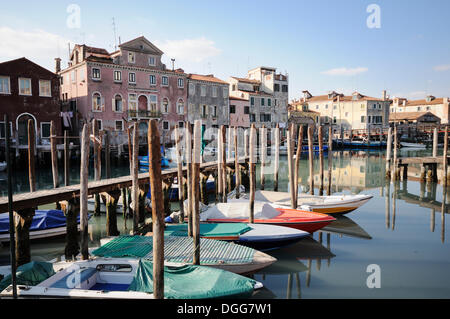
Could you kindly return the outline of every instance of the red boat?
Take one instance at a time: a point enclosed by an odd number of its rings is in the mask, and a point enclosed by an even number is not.
[[[280,214],[271,218],[260,219],[256,217],[254,221],[255,223],[259,223],[290,227],[312,233],[326,226],[337,219],[325,214],[306,211],[295,209],[279,208],[275,208]],[[248,218],[208,218],[205,222],[218,223],[247,223],[249,222]]]

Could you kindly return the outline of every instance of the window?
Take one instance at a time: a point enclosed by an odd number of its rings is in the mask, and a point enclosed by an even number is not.
[[[19,94],[22,95],[32,95],[31,83],[31,79],[27,78],[19,78]]]
[[[178,78],[178,88],[184,88],[184,79],[182,78]]]
[[[184,114],[184,101],[181,99],[179,99],[177,105],[177,113],[180,114]]]
[[[229,88],[227,87],[223,87],[223,98],[228,98],[229,93],[228,92]]]
[[[118,131],[123,131],[123,120],[116,120],[115,123],[115,130]]]
[[[333,105],[333,110],[337,110],[337,105]]]
[[[150,95],[150,110],[153,111],[157,111],[157,103],[158,105],[157,99],[157,95]]]
[[[269,97],[268,102],[268,106],[271,106],[271,99]]]
[[[284,93],[288,92],[288,85],[282,85],[282,92],[286,92]]]
[[[254,106],[254,97],[252,97],[251,96],[250,101],[251,106]]]
[[[96,80],[100,80],[101,78],[101,73],[100,69],[96,68],[93,68],[92,71],[92,79]],[[74,73],[73,75],[72,82],[76,82],[74,80]]]
[[[10,78],[5,76],[0,76],[0,94],[10,94]]]
[[[5,122],[0,122],[0,139],[5,139]],[[10,124],[10,138],[13,134],[12,127],[12,122],[8,123]]]
[[[261,106],[264,106],[265,104],[265,99],[263,98],[261,98]]]
[[[184,128],[184,122],[183,121],[179,121],[178,123],[178,127],[180,128]]]
[[[365,116],[361,116],[361,123],[365,123],[366,121],[366,117]]]
[[[138,105],[138,103],[137,94],[129,94],[128,100],[128,109],[131,110],[137,111]]]
[[[76,83],[76,72],[77,71],[73,70],[70,75],[71,81],[72,83]],[[94,79],[94,74],[93,77]]]
[[[212,97],[217,97],[217,86],[213,86],[212,89]]]
[[[316,105],[316,110],[319,110],[319,105]]]
[[[49,139],[51,134],[51,123],[49,122],[41,122],[40,127],[41,138],[44,139]]]
[[[96,121],[98,124],[99,130],[102,131],[103,130],[103,126],[102,121],[101,119],[96,119]]]
[[[100,93],[96,92],[93,94],[92,101],[92,110],[97,112],[101,112],[103,110],[104,104],[103,98],[101,97]]]
[[[162,76],[162,85],[164,86],[168,86],[169,84],[169,80],[167,76]]]
[[[135,53],[133,52],[128,52],[128,63],[135,63]]]
[[[155,86],[156,84],[156,76],[154,75],[150,75],[149,77],[149,81],[151,86]]]
[[[361,104],[361,108],[362,110],[365,109],[365,105],[363,104]]]
[[[345,112],[345,117],[348,117],[349,113],[347,112]]]
[[[212,115],[213,117],[217,117],[217,106],[213,106],[212,111]]]
[[[280,85],[278,84],[274,84],[274,90],[275,92],[279,92],[280,90]]]
[[[333,123],[336,124],[337,123],[337,119],[335,115],[333,118]]]
[[[134,84],[136,83],[136,74],[131,72],[129,74],[129,83]]]
[[[64,83],[64,76],[60,76],[60,85],[62,86]],[[1,78],[0,80],[1,82]],[[1,89],[0,91],[1,93]]]
[[[206,96],[206,87],[207,86],[203,85],[201,87],[201,96],[204,96],[202,97]]]
[[[255,122],[256,121],[255,114],[250,114],[250,122]]]
[[[161,109],[162,113],[169,113],[169,100],[166,98],[165,97],[162,101]]]
[[[236,110],[236,106],[234,105],[230,105],[230,114],[235,114]]]
[[[120,71],[114,71],[114,81],[117,82],[122,82],[122,72]]]
[[[112,106],[113,104],[113,111],[116,112],[122,112],[123,110],[123,100],[121,95],[120,94],[116,94],[113,100]]]
[[[202,117],[205,117],[203,118],[207,117],[208,111],[208,106],[206,105],[202,105],[202,111],[201,109],[202,113]]]
[[[244,109],[244,114],[249,114],[249,106],[245,106]]]
[[[417,107],[417,111],[421,111],[421,107],[419,107],[421,106]]]
[[[195,84],[191,83],[189,83],[189,95],[191,95],[191,96],[195,95]]]
[[[156,64],[156,58],[151,56],[150,58],[149,56],[149,65],[151,66],[155,66]]]
[[[47,80],[39,80],[39,96],[44,97],[51,97],[51,81]]]
[[[81,81],[85,81],[85,74],[84,69],[80,69],[79,72],[79,80]]]
[[[170,130],[169,122],[167,121],[163,121],[163,130],[167,131]]]

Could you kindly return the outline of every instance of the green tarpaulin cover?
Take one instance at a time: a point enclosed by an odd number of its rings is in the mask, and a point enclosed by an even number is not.
[[[55,274],[52,264],[47,262],[41,262],[33,261],[18,267],[16,272],[16,276],[17,284],[20,285],[35,286]],[[7,275],[0,283],[0,291],[2,291],[12,283],[11,275]]]
[[[250,297],[254,289],[256,281],[230,272],[214,268],[202,266],[187,265],[179,267],[164,267],[164,297],[170,299],[194,299],[217,298],[246,298]],[[153,262],[141,259],[135,276],[128,290],[142,292],[153,293]]]
[[[247,232],[251,230],[251,227],[244,223],[218,223],[216,224],[213,223],[209,224],[200,224],[200,230],[199,232],[201,237],[212,237],[233,236],[237,236]],[[176,224],[174,225],[167,225],[165,231],[165,235],[176,236],[187,236],[188,226],[187,224]]]

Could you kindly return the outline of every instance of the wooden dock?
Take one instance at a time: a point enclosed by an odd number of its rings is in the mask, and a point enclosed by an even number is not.
[[[13,210],[15,211],[47,204],[70,200],[80,196],[80,190],[81,184],[46,190],[42,190],[33,192],[13,195]],[[88,195],[93,195],[101,193],[105,193],[131,187],[132,185],[132,175],[89,182],[88,187]],[[204,175],[214,173],[217,169],[217,161],[213,161],[200,164],[200,170]],[[177,176],[177,168],[174,168],[162,171],[162,179],[172,184],[172,180]],[[138,175],[139,185],[149,186],[149,173],[142,173]],[[0,197],[0,213],[8,212],[8,197]],[[234,159],[227,160],[227,167],[234,169]],[[248,162],[249,157],[240,157],[239,162],[243,165]],[[187,173],[186,165],[183,169],[183,174]]]

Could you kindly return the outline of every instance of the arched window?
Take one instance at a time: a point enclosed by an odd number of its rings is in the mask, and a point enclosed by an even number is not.
[[[123,100],[121,95],[120,94],[116,94],[113,100],[113,104],[112,102],[113,107],[113,111],[116,112],[122,112],[123,110]]]
[[[169,100],[167,98],[163,98],[161,106],[161,112],[164,113],[169,113]]]
[[[180,114],[184,114],[184,101],[181,99],[179,99],[177,105],[177,113]]]
[[[104,104],[103,102],[103,98],[102,98],[100,93],[96,92],[95,92],[92,97],[92,110],[95,111],[102,111],[103,109]]]

